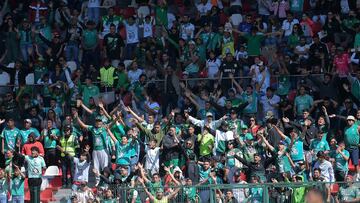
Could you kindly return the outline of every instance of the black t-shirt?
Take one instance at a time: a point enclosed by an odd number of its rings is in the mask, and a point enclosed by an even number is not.
[[[231,73],[235,76],[237,76],[239,72],[239,68],[238,64],[234,61],[229,62],[225,61],[221,64],[220,69],[220,70],[223,74],[223,77],[229,77],[229,73],[230,75]]]
[[[119,59],[120,57],[120,48],[124,46],[124,42],[120,35],[116,33],[117,34],[113,34],[109,33],[110,34],[106,34],[104,38],[104,42],[106,49],[108,58],[113,59]]]

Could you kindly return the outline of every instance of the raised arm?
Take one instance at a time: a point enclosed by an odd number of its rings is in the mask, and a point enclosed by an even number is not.
[[[100,101],[98,105],[99,107],[102,111],[103,111],[105,116],[109,119],[111,119],[111,117],[104,107],[103,103],[101,102]]]
[[[90,126],[88,125],[86,125],[79,117],[77,112],[75,112],[74,115],[74,117],[80,126],[81,128],[86,129]]]
[[[286,139],[287,137],[276,125],[272,125],[273,127],[280,136],[282,139]]]
[[[94,112],[94,111],[88,108],[82,101],[83,100],[78,100],[78,102],[79,102],[81,107],[87,112],[90,114],[93,114]]]
[[[125,111],[131,114],[134,118],[140,122],[144,122],[145,120],[139,116],[129,107],[125,107]]]
[[[264,143],[269,149],[270,151],[274,151],[275,149],[268,141],[265,137],[264,137],[262,132],[259,132],[258,134],[261,138]]]
[[[113,141],[114,143],[118,142],[118,141],[114,135],[108,127],[107,126],[106,130],[108,134]]]
[[[138,178],[139,183],[140,182],[143,187],[145,192],[151,201],[154,201],[155,199],[155,198],[148,190],[145,184],[143,179],[142,178]]]

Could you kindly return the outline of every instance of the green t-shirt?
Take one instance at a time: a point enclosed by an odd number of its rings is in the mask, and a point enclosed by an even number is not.
[[[336,153],[336,149],[334,152],[330,154],[331,157],[335,159],[335,164],[336,162],[335,169],[335,170],[340,171],[347,172],[348,170],[348,161],[344,159],[342,155],[340,153]],[[346,150],[343,150],[342,152],[345,156],[350,157],[350,153]]]
[[[350,127],[346,127],[345,130],[345,138],[344,140],[347,148],[349,148],[354,149],[358,147],[359,141],[359,136],[358,125],[356,124],[354,124]]]
[[[348,201],[353,200],[360,197],[360,192],[359,188],[358,188],[354,185],[353,185],[349,187],[345,186],[346,187],[340,187],[339,192],[339,199],[343,200],[344,201]]]
[[[125,72],[116,71],[115,73],[117,78],[117,81],[116,88],[122,88],[127,89],[129,87],[129,83],[127,75]]]
[[[185,187],[183,190],[183,194],[185,198],[185,200],[189,201],[190,202],[195,202],[197,193],[196,187]]]
[[[261,43],[265,37],[264,35],[259,35],[257,34],[255,35],[248,34],[244,36],[247,40],[247,51],[249,56],[259,56],[260,54]]]
[[[295,141],[294,142],[293,147],[291,149],[291,159],[294,161],[303,161],[304,159],[303,141],[304,140],[300,137],[297,137]],[[288,137],[286,137],[285,141],[289,146],[291,142],[291,139]]]
[[[134,149],[136,145],[134,145],[131,143],[132,141],[131,137],[128,141],[129,142],[125,145],[121,144],[118,140],[115,144],[116,152],[116,164],[121,165],[130,165],[131,157],[132,157],[137,154],[136,153],[135,149]]]
[[[23,177],[19,176],[17,177],[15,177],[11,179],[11,195],[14,196],[23,196],[24,194],[24,181],[25,179]]]
[[[8,189],[8,183],[6,179],[7,178],[4,178],[0,179],[0,195],[7,195]]]
[[[355,49],[359,47],[360,47],[360,33],[357,33],[355,36],[354,43],[354,47]]]
[[[310,144],[310,149],[313,150],[315,155],[320,151],[326,151],[330,150],[330,148],[326,140],[320,139],[322,140],[314,139],[313,139]]]
[[[89,49],[94,48],[97,43],[98,39],[97,35],[97,31],[95,30],[91,30],[85,29],[83,32],[83,42],[84,42],[83,44],[85,49]]]
[[[102,127],[98,128],[97,128],[93,126],[88,126],[87,130],[92,133],[93,137],[93,144],[94,150],[102,150],[106,149],[106,144],[107,134],[106,129]]]
[[[241,152],[240,149],[236,148],[235,148],[231,149],[231,150],[227,152],[226,157],[227,160],[226,165],[230,168],[235,167],[236,159],[235,160],[235,155],[236,155],[240,156]]]
[[[356,79],[351,85],[351,92],[359,101],[360,99],[360,80],[358,79]]]
[[[242,97],[244,101],[248,101],[250,103],[244,108],[243,113],[248,114],[256,114],[257,112],[258,96],[258,95],[254,90],[253,93],[250,95],[248,95],[244,92],[243,91]]]
[[[155,7],[155,12],[156,20],[155,18],[156,25],[161,25],[165,26],[166,29],[168,24],[167,9],[168,11],[167,6],[162,7],[158,6]]]
[[[282,75],[279,77],[278,84],[277,94],[281,96],[286,95],[288,95],[290,88],[290,77],[286,75]]]
[[[47,149],[52,149],[56,148],[56,140],[55,140],[51,138],[50,137],[51,134],[56,135],[54,136],[60,137],[60,133],[59,129],[55,128],[51,129],[50,129],[48,133],[45,136],[43,132],[44,140],[44,148]]]
[[[17,128],[10,129],[6,127],[2,132],[0,136],[3,140],[4,138],[4,149],[5,151],[10,150],[15,150],[15,146],[16,146],[17,139],[21,139],[22,137],[22,132]]]
[[[290,10],[293,12],[301,12],[303,11],[304,1],[305,0],[291,0],[290,3]]]
[[[145,185],[147,185],[147,188],[149,188],[149,192],[153,195],[155,195],[158,188],[162,188],[163,187],[162,182],[149,182]]]
[[[291,166],[289,158],[287,157],[285,153],[278,154],[278,152],[277,150],[276,152],[278,155],[276,159],[276,162],[280,173],[289,172],[291,171]],[[288,151],[288,149],[285,150]]]
[[[40,135],[39,131],[35,128],[29,127],[31,128],[22,130],[21,137],[22,144],[26,143],[28,139],[28,136],[31,134],[29,133],[34,133],[34,134],[37,139]]]
[[[39,156],[35,158],[30,156],[25,156],[25,160],[27,163],[28,168],[27,169],[28,174],[28,178],[41,178],[42,176],[42,169],[47,166],[46,165],[44,160],[43,157]]]
[[[88,86],[84,85],[82,88],[83,101],[86,106],[90,105],[89,104],[89,100],[91,97],[98,96],[100,91],[99,92],[99,88],[95,85]]]
[[[34,82],[37,83],[37,82],[44,74],[48,73],[48,71],[47,67],[45,67],[35,66],[34,71]]]
[[[300,95],[295,98],[295,102],[297,115],[302,115],[303,110],[306,109],[310,109],[313,104],[313,99],[310,95],[306,94],[304,95]]]

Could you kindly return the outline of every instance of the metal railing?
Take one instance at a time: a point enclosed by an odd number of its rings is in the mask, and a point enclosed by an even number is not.
[[[334,201],[338,196],[339,187],[348,183],[342,182],[331,183],[323,182],[282,182],[280,183],[245,184],[237,183],[239,184],[216,184],[204,185],[182,186],[168,186],[157,188],[155,187],[147,188],[154,197],[156,197],[156,192],[159,188],[164,191],[164,196],[167,196],[179,188],[179,190],[170,202],[186,202],[213,203],[220,202],[219,199],[225,199],[227,195],[226,192],[231,192],[233,197],[239,202],[249,202],[253,203],[257,202],[261,203],[278,202],[286,203],[299,202],[303,202],[307,193],[312,189],[320,191],[325,201],[328,197],[328,193],[330,190],[331,197]],[[145,202],[151,202],[143,187],[139,186],[133,187],[114,185],[110,185],[108,188],[112,190],[113,194],[113,199],[115,199],[119,202],[130,202],[135,197],[134,192],[136,190],[138,201]],[[99,190],[99,188],[94,196],[101,202],[107,198],[103,195],[105,190]],[[360,182],[353,182],[357,188],[360,186]],[[297,197],[294,196],[296,192]],[[294,200],[300,197],[300,199]]]

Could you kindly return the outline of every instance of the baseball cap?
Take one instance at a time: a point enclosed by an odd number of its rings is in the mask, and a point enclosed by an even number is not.
[[[32,121],[29,119],[25,119],[24,122],[32,124]]]
[[[100,116],[96,116],[95,120],[98,121],[102,121],[102,117]]]
[[[350,115],[348,117],[347,115],[347,120],[351,120],[355,121],[356,120],[354,116]]]
[[[211,112],[207,112],[206,115],[206,117],[213,117],[213,114]]]
[[[265,120],[267,120],[274,117],[274,113],[271,111],[267,111],[265,116]]]
[[[241,129],[248,129],[248,126],[245,124],[244,123],[241,127]]]

